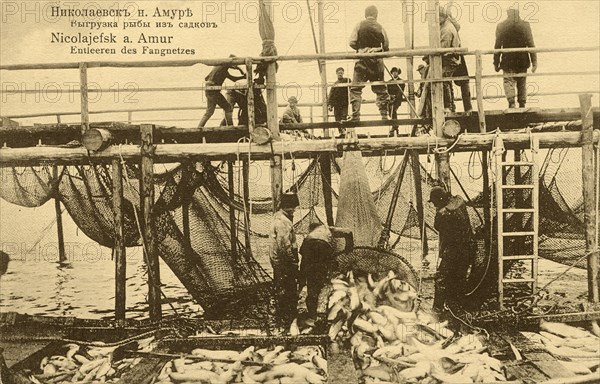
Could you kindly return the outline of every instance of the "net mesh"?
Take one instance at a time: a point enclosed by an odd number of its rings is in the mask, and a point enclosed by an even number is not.
[[[159,255],[174,272],[197,302],[206,310],[206,316],[216,318],[238,317],[265,318],[272,314],[270,266],[269,262],[272,203],[268,161],[250,161],[249,198],[245,199],[243,191],[244,180],[241,161],[191,164],[155,166],[155,201],[153,213]],[[2,183],[0,194],[4,200],[21,206],[36,207],[53,198],[60,198],[75,223],[88,237],[104,246],[112,247],[114,242],[114,221],[112,209],[112,169],[110,165],[65,166],[54,169],[51,164],[34,167],[1,167],[0,172]],[[540,256],[569,264],[584,254],[585,246],[581,185],[572,175],[581,156],[578,149],[557,149],[548,151],[540,172]],[[365,247],[341,261],[368,267],[369,261],[395,269],[405,263],[405,240],[419,239],[422,224],[428,229],[428,239],[437,237],[433,230],[434,207],[424,203],[424,223],[420,222],[417,207],[418,197],[414,182],[420,180],[422,200],[427,201],[431,188],[438,183],[421,164],[406,167],[391,227],[390,258],[386,252],[375,254]],[[284,154],[284,190],[297,191],[301,205],[294,218],[299,244],[312,221],[326,222],[323,193],[322,158],[296,160]],[[379,223],[385,222],[390,206],[394,189],[399,180],[401,156],[381,156],[355,160],[355,166],[362,162],[368,180],[367,195],[373,200]],[[140,171],[137,165],[128,164],[124,169],[124,236],[127,247],[142,245],[138,228]],[[344,180],[340,180],[342,160],[330,157],[334,211],[338,206],[338,194]],[[478,230],[479,259],[474,268],[475,274],[485,272],[490,252],[483,247],[483,236],[490,236]],[[525,229],[530,223],[531,216],[514,214],[508,218],[507,225]],[[475,202],[468,208],[473,226],[480,227],[481,206]],[[526,205],[532,196],[519,195],[507,194],[507,204],[523,201]],[[228,164],[233,165],[233,190],[229,191]],[[189,213],[189,239],[184,228],[184,210]],[[531,175],[524,170],[519,176],[524,184]],[[245,225],[244,210],[249,212],[249,226]],[[515,243],[506,248],[528,246]],[[585,257],[577,266],[585,267]],[[514,172],[507,175],[514,182]]]

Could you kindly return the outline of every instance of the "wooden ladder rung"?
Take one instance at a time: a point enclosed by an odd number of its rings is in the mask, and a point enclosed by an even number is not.
[[[523,282],[532,283],[536,281],[536,279],[534,278],[524,278],[522,279],[502,279],[502,283],[518,283]]]
[[[535,163],[527,161],[514,161],[510,162],[510,161],[508,162],[502,162],[501,165],[506,166],[511,166],[515,165],[520,166],[531,166],[535,165]]]
[[[535,232],[533,231],[521,231],[519,232],[504,232],[503,231],[502,236],[508,236],[506,237],[515,236],[531,236],[535,235]]]
[[[505,260],[532,260],[536,258],[538,256],[534,255],[513,255],[509,256],[502,256],[502,259]]]
[[[533,185],[502,185],[501,188],[504,189],[532,189],[536,187]]]

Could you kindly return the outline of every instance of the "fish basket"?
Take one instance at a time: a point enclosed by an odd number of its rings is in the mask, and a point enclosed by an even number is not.
[[[401,256],[393,252],[377,248],[364,246],[359,246],[353,248],[350,252],[336,254],[336,262],[335,271],[339,273],[345,273],[352,270],[355,273],[370,273],[374,275],[386,274],[391,270],[396,272],[398,278],[405,281],[417,289],[418,285],[418,274],[408,261]]]

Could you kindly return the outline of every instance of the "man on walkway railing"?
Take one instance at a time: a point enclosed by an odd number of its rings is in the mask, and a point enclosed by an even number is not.
[[[537,68],[537,54],[534,52],[511,52],[509,53],[498,53],[494,54],[494,66],[497,73],[502,69],[505,76],[503,81],[505,93],[510,108],[515,108],[515,97],[516,95],[520,109],[526,107],[527,94],[526,77],[512,77],[513,74],[525,74],[531,64],[532,72],[535,73]],[[530,24],[520,18],[519,13],[518,5],[514,5],[507,9],[507,14],[508,18],[497,26],[496,35],[495,49],[535,47]]]
[[[365,20],[357,24],[350,37],[349,46],[360,53],[372,53],[385,51],[389,51],[389,42],[386,31],[383,28],[377,21],[378,11],[376,7],[372,5],[365,9]],[[384,81],[384,63],[382,58],[365,58],[356,62],[354,70],[353,83]],[[388,110],[389,96],[385,85],[372,85],[371,88],[376,95],[376,103],[382,118],[388,120]],[[360,121],[360,111],[362,100],[362,90],[365,86],[353,86],[349,89],[351,94],[350,99],[352,107],[352,121]]]
[[[199,128],[204,127],[213,114],[218,104],[224,111],[227,125],[233,125],[233,108],[229,102],[225,99],[220,90],[207,90],[204,91],[207,98],[207,105],[205,113],[198,125]],[[211,72],[205,77],[205,86],[221,86],[226,78],[234,82],[245,78],[247,76],[240,67],[229,64],[223,64],[213,68]],[[236,69],[240,72],[240,76],[233,76],[228,72],[230,68]],[[233,54],[229,57],[236,57]]]

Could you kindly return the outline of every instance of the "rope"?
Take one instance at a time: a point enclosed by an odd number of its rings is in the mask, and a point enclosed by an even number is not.
[[[175,308],[164,292],[163,292],[161,287],[157,280],[153,274],[153,271],[149,267],[149,258],[148,260],[149,251],[143,231],[142,231],[137,209],[133,209],[136,225],[141,239],[144,252],[143,253],[145,261],[148,266],[147,271],[155,285],[158,289],[161,295],[167,302],[175,314],[176,317],[179,317],[179,313]],[[125,169],[126,163],[122,155],[122,144],[119,144],[119,153],[120,163],[125,170],[124,174],[128,185],[135,190],[135,189],[130,180],[127,170]]]

